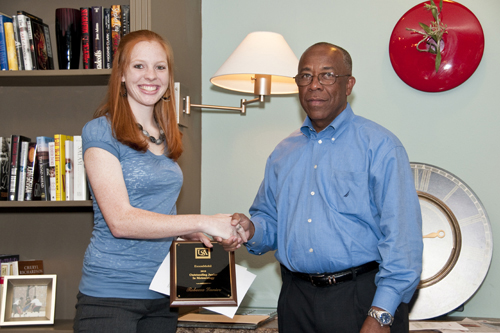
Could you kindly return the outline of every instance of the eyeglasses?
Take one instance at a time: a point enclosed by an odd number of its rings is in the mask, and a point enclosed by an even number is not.
[[[324,73],[320,73],[317,75],[319,83],[323,85],[333,85],[338,77],[342,77],[351,76],[351,74],[343,75],[337,75],[331,72],[326,72]],[[312,74],[306,73],[302,73],[304,74],[299,74],[294,77],[295,81],[298,86],[305,86],[310,85],[312,81],[314,76]]]

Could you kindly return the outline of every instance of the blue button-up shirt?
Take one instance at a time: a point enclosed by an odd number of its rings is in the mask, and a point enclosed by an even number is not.
[[[315,274],[341,271],[373,261],[380,262],[380,270],[376,277],[377,291],[372,304],[393,313],[401,302],[409,302],[419,282],[422,266],[422,227],[420,207],[406,151],[397,137],[381,126],[360,116],[356,116],[349,105],[332,123],[319,133],[315,131],[308,116],[301,127],[278,145],[268,159],[264,178],[250,211],[251,219],[255,226],[255,234],[246,246],[251,253],[261,254],[274,249],[278,261],[292,271]]]

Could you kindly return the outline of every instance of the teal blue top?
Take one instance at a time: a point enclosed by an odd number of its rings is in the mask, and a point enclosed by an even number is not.
[[[116,238],[112,235],[93,193],[91,184],[89,183],[90,192],[93,198],[94,220],[94,227],[90,243],[86,251],[83,264],[82,277],[79,288],[83,294],[96,297],[147,299],[161,298],[165,296],[154,291],[149,290],[149,286],[157,270],[168,253],[173,237],[147,240]],[[164,155],[156,155],[150,151],[140,152],[120,143],[113,137],[110,125],[105,117],[101,117],[88,122],[82,130],[83,152],[92,147],[103,149],[114,155],[120,162],[130,202],[133,207],[163,214],[176,215],[176,203],[183,181],[182,172],[177,163]]]

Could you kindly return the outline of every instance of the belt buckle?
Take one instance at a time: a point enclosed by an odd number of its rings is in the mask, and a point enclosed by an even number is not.
[[[312,285],[316,287],[317,286],[319,285],[315,284],[313,277],[314,278],[318,278],[327,277],[328,281],[328,285],[332,285],[337,283],[335,277],[336,276],[332,274],[332,275],[325,276],[325,274],[321,274],[323,275],[309,275],[309,278]]]

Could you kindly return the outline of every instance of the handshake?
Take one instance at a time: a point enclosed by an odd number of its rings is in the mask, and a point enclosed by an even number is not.
[[[246,242],[253,237],[255,229],[253,224],[249,218],[243,214],[235,213],[231,217],[231,226],[233,226],[236,232],[236,234],[224,240],[222,237],[214,237],[214,241],[215,240],[220,243],[226,251],[233,251],[241,247],[242,243]]]
[[[181,236],[183,238],[190,241],[201,241],[206,246],[210,248],[212,247],[211,241],[207,236],[207,234],[212,236],[214,240],[220,243],[226,251],[233,251],[241,247],[241,245],[253,237],[255,230],[254,226],[248,217],[243,214],[236,213],[234,214],[218,214],[210,216],[205,216],[199,231]]]

